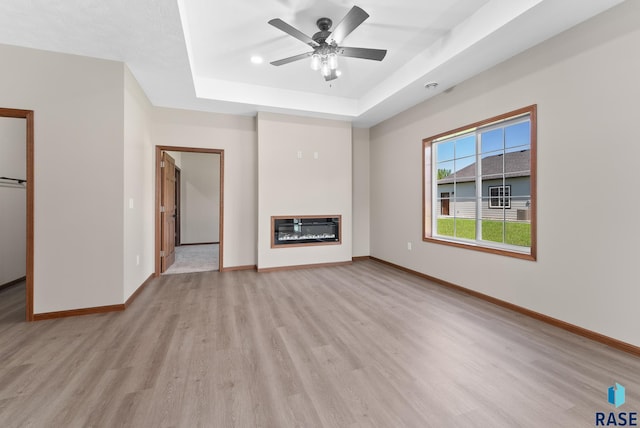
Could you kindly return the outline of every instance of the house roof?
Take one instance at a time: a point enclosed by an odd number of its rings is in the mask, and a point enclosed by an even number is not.
[[[509,178],[530,176],[530,161],[531,155],[530,150],[520,150],[522,151],[510,152],[486,157],[481,160],[482,175],[484,179],[495,179],[502,178],[503,170],[503,164],[505,168],[504,174],[505,178]],[[469,182],[475,180],[476,170],[476,163],[473,163],[448,176],[438,180],[438,184],[444,184],[456,182]]]

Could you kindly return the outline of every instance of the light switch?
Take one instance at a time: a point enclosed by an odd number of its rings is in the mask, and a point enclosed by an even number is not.
[[[303,154],[302,151],[297,151],[297,157],[298,159],[302,159],[303,158]]]
[[[129,200],[129,208],[132,209],[134,208],[134,200],[135,199],[131,198]]]
[[[318,152],[314,152],[313,154],[313,158],[315,159],[319,159],[319,154]]]

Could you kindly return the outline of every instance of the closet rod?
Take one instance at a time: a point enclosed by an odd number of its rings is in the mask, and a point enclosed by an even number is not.
[[[26,180],[22,179],[19,179],[7,177],[2,176],[4,177],[0,177],[0,179],[5,180],[15,181],[19,184],[26,183]]]

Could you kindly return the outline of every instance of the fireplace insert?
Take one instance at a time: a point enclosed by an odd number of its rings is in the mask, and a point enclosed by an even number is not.
[[[341,231],[340,227],[341,215],[336,216],[300,216],[294,217],[276,216],[272,217],[272,247],[284,246],[305,245],[341,244]]]

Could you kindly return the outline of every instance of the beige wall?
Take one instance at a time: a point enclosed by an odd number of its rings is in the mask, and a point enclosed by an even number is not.
[[[219,242],[220,182],[220,155],[211,153],[193,153],[183,152],[181,156],[181,244],[196,243]]]
[[[0,180],[0,286],[26,276],[26,184],[20,184],[6,180]],[[19,118],[8,118],[0,117],[0,176],[21,179],[26,179],[26,120]]]
[[[0,104],[4,107],[34,110],[35,138],[35,184],[34,312],[38,313],[122,303],[123,201],[123,63],[0,45]]]
[[[152,140],[154,145],[222,149],[224,153],[224,252],[223,259],[224,267],[247,266],[256,265],[257,207],[257,149],[255,125],[255,118],[248,117],[160,108],[153,108]]]
[[[350,261],[352,256],[352,149],[351,124],[347,122],[305,118],[266,113],[258,113],[258,169],[259,191],[258,214],[258,267],[262,269],[275,267]],[[342,244],[317,246],[271,249],[271,217],[280,215],[342,215]]]
[[[155,234],[154,229],[154,152],[151,142],[150,127],[151,105],[135,78],[125,65],[124,70],[124,193],[122,202],[124,223],[123,238],[123,266],[124,271],[123,286],[123,302],[130,297],[145,280],[153,273],[155,268],[154,247]]]
[[[504,63],[452,89],[371,129],[371,224],[371,251],[372,255],[638,346],[640,342],[640,312],[637,308],[640,298],[635,261],[640,230],[635,224],[633,205],[637,198],[635,188],[640,147],[635,141],[637,132],[640,64],[637,48],[640,44],[640,2],[629,1]],[[538,104],[538,262],[533,262],[421,242],[421,139],[530,104]],[[414,243],[412,252],[406,249],[409,241]]]
[[[640,316],[635,304],[640,298],[633,267],[640,229],[624,225],[633,207],[635,172],[640,146],[632,144],[637,119],[635,101],[640,98],[640,60],[634,54],[640,42],[639,2],[628,2],[370,130],[352,130],[349,123],[267,114],[254,118],[151,107],[123,63],[0,45],[0,106],[35,110],[35,313],[118,304],[127,299],[153,270],[154,145],[224,149],[225,153],[224,266],[280,266],[350,260],[352,255],[372,255],[640,346]],[[533,103],[538,103],[539,125],[538,262],[529,262],[421,242],[421,138]],[[270,250],[270,215],[289,214],[343,214],[343,245],[298,249]],[[629,210],[615,210],[622,200],[630,203]]]
[[[35,110],[35,228],[34,313],[42,313],[117,304],[125,302],[154,270],[154,261],[155,145],[222,149],[225,153],[224,194],[224,267],[257,265],[258,177],[258,137],[255,118],[152,107],[128,68],[121,63],[1,45],[0,54],[5,65],[0,71],[0,106]],[[290,132],[285,141],[305,141],[305,149],[314,148],[321,156],[313,165],[321,168],[298,181],[302,188],[304,179],[312,187],[321,187],[321,181],[335,181],[339,190],[321,204],[313,202],[283,207],[298,213],[334,211],[343,215],[343,244],[336,249],[317,252],[302,250],[294,265],[318,261],[342,261],[351,259],[351,217],[352,169],[360,170],[358,183],[353,187],[366,189],[367,135],[362,129],[358,134],[358,160],[352,165],[351,127],[347,122],[322,121],[288,117],[279,129]],[[329,138],[304,139],[309,130]],[[366,202],[363,198],[359,211],[367,223]],[[363,255],[368,252],[366,243],[359,248]],[[363,243],[368,239],[360,232]]]
[[[353,148],[353,257],[370,255],[370,174],[369,162],[370,156],[369,143],[370,133],[369,129],[353,128],[352,132]]]

